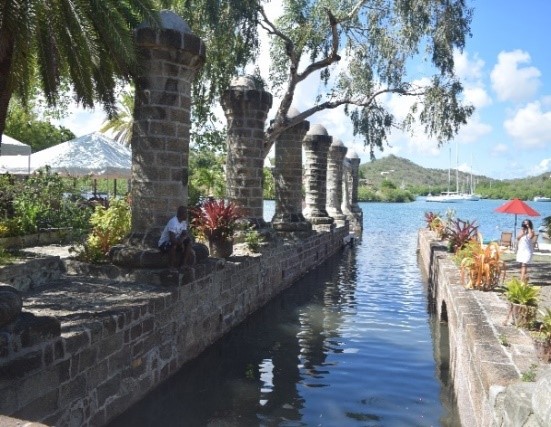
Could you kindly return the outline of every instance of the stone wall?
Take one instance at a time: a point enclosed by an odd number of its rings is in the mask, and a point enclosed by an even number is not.
[[[436,234],[425,229],[419,231],[418,249],[420,266],[428,278],[430,297],[434,304],[438,319],[447,320],[449,331],[450,372],[453,382],[462,426],[551,426],[551,368],[538,362],[532,341],[526,332],[507,323],[508,304],[497,292],[486,292],[466,289],[461,285],[460,273],[444,243],[436,238]],[[522,375],[537,370],[537,382],[522,382]]]
[[[37,257],[33,259],[27,258],[24,262],[20,260],[4,266],[0,270],[0,283],[6,284],[15,288],[19,291],[24,292],[37,288],[55,280],[59,279],[62,272],[60,257],[56,256],[48,256],[46,257]]]
[[[262,253],[254,256],[235,256],[226,260],[209,258],[203,269],[204,273],[184,285],[171,286],[160,278],[155,279],[164,286],[154,286],[155,280],[144,282],[136,278],[154,277],[155,272],[126,272],[110,265],[105,276],[119,275],[107,279],[78,276],[24,296],[24,310],[19,320],[0,330],[0,414],[57,426],[100,426],[124,411],[231,329],[308,271],[339,251],[349,233],[347,227],[340,227],[328,233],[317,233],[301,241],[273,244],[262,249]],[[67,270],[76,270],[74,265]]]

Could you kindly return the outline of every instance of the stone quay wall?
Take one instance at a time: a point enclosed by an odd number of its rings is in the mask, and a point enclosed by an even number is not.
[[[551,366],[538,362],[531,337],[523,330],[507,324],[508,304],[497,292],[488,292],[466,289],[461,283],[460,273],[444,243],[436,238],[436,234],[423,228],[418,235],[419,263],[429,282],[429,294],[439,320],[447,320],[449,333],[450,374],[452,378],[462,425],[486,427],[503,426],[551,426]],[[537,373],[535,382],[523,381],[522,376],[531,372]]]
[[[85,266],[69,259],[65,261],[66,271],[81,274],[31,293],[23,294],[23,312],[18,320],[0,329],[0,415],[58,426],[101,426],[120,414],[255,311],[310,270],[341,250],[350,234],[347,226],[316,234],[298,241],[288,241],[268,245],[258,254],[220,259],[210,258],[197,266],[195,279],[163,284],[162,272],[122,270],[110,264],[103,279],[98,268],[95,277],[89,274],[83,275]]]

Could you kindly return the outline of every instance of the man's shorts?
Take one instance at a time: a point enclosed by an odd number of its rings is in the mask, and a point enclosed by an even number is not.
[[[160,249],[161,253],[167,253],[170,249],[172,245],[170,241],[164,243],[159,246],[159,251]],[[178,251],[181,251],[183,247],[179,246],[175,249]]]

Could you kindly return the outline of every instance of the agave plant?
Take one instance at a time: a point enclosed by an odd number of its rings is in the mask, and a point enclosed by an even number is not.
[[[460,261],[461,281],[465,287],[482,290],[489,290],[493,289],[503,281],[505,273],[505,264],[501,259],[501,250],[499,246],[496,242],[492,242],[485,247],[478,241],[475,240],[470,242],[456,253],[456,260]]]

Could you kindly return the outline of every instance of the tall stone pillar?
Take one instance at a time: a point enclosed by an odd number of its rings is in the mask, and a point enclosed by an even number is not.
[[[283,132],[277,139],[275,143],[275,164],[273,172],[275,187],[275,212],[272,222],[272,226],[276,231],[287,232],[310,232],[312,228],[311,224],[304,217],[302,211],[302,141],[310,126],[309,121],[304,121]],[[288,113],[288,118],[296,117],[300,113],[292,107]]]
[[[125,244],[112,249],[111,258],[115,264],[136,267],[158,267],[165,263],[158,254],[157,244],[163,228],[176,211],[179,205],[188,206],[188,170],[190,131],[191,86],[193,79],[205,62],[205,46],[201,39],[192,34],[187,24],[178,16],[170,11],[162,11],[160,27],[153,27],[146,21],[135,30],[135,40],[138,50],[141,74],[135,78],[136,89],[134,111],[134,120],[131,143],[132,151],[131,203],[132,215],[131,233]]]
[[[326,207],[328,215],[334,218],[336,224],[340,226],[344,225],[346,221],[346,217],[343,213],[341,207],[343,191],[342,193],[343,171],[343,164],[347,149],[341,140],[335,139],[333,137],[333,141],[329,148],[327,172],[327,203]]]
[[[223,94],[221,102],[228,124],[226,175],[226,196],[238,205],[249,222],[257,227],[264,227],[263,210],[263,166],[266,153],[264,147],[264,131],[267,114],[272,105],[272,95],[257,86],[257,82],[251,76],[244,76],[235,78],[228,90]]]
[[[315,226],[331,225],[334,221],[328,214],[326,210],[327,188],[327,164],[328,152],[332,139],[322,125],[317,124],[312,126],[302,141],[305,151],[305,207],[303,211],[304,216]]]
[[[346,208],[343,204],[343,210],[351,224],[351,228],[355,231],[361,231],[363,227],[363,212],[358,204],[359,169],[360,162],[360,158],[354,150],[351,150],[346,156],[345,160],[347,164],[344,169],[347,171],[346,184],[346,189],[347,193],[346,198],[347,204]]]

